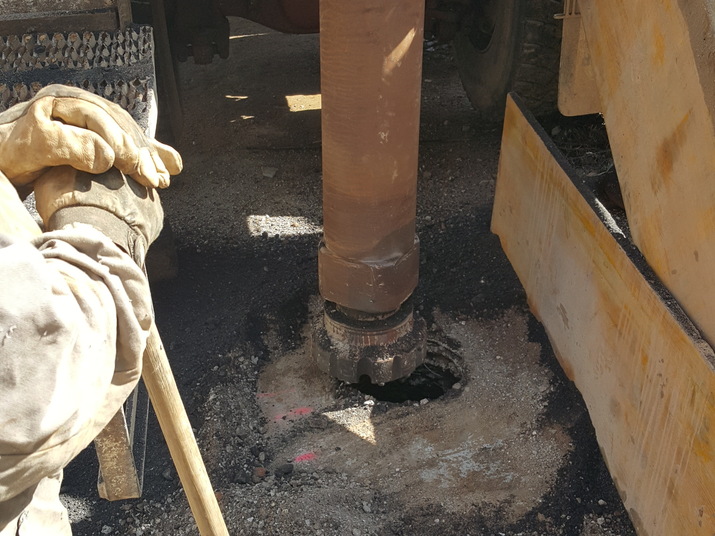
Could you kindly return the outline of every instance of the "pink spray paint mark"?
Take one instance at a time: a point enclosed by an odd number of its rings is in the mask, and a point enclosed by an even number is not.
[[[318,455],[314,452],[310,452],[299,455],[293,461],[296,463],[306,462],[314,460],[317,456]]]
[[[274,418],[275,421],[283,420],[302,417],[311,414],[314,408],[308,407],[299,407],[301,408],[296,408],[289,411],[288,413],[276,415]]]

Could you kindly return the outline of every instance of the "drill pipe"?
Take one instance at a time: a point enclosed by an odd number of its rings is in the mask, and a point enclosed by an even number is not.
[[[352,0],[320,0],[324,238],[319,251],[319,284],[322,297],[347,309],[372,314],[384,314],[397,310],[413,291],[418,282],[419,244],[415,231],[417,167],[424,13],[424,0]]]

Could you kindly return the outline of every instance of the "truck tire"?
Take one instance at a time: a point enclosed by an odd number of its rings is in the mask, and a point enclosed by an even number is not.
[[[516,91],[536,115],[556,111],[561,32],[561,20],[554,19],[554,15],[563,11],[563,0],[472,0],[469,11],[465,14],[454,41],[455,56],[461,80],[471,103],[485,120],[500,120],[503,116],[507,92]]]

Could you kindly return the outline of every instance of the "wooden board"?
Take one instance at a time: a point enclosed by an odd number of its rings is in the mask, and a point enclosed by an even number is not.
[[[600,113],[600,104],[598,91],[591,66],[591,59],[580,16],[574,2],[570,6],[573,10],[562,15],[563,24],[559,74],[558,97],[558,109],[564,116],[575,116]]]
[[[715,11],[710,0],[597,0],[580,0],[581,15],[602,108],[634,240],[654,270],[711,344],[715,344],[715,279],[712,275],[715,264],[715,114]]]
[[[640,536],[713,536],[715,528],[715,355],[650,271],[643,259],[603,210],[605,221],[596,212],[603,209],[588,188],[570,177],[569,167],[540,129],[510,97],[507,104],[492,226],[527,292],[531,309],[544,325],[562,366],[584,396],[606,463]]]

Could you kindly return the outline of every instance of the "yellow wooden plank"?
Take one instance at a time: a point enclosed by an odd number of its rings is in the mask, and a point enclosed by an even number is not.
[[[568,166],[542,131],[511,98],[507,104],[492,226],[527,292],[531,308],[544,325],[560,362],[581,393],[588,407],[602,453],[640,536],[712,536],[715,532],[715,354],[687,320],[665,289],[655,279],[636,249],[620,234],[612,219],[610,231],[596,212],[602,208],[587,187],[569,178]]]
[[[581,21],[581,16],[577,13],[564,13],[563,18],[562,40],[559,71],[558,104],[559,111],[565,116],[577,116],[600,113],[600,104],[598,91],[591,66],[591,59]]]
[[[715,258],[715,130],[713,121],[715,110],[715,11],[710,0],[580,0],[581,15],[601,104],[634,240],[652,267],[711,344],[715,343],[715,280],[712,276]]]

